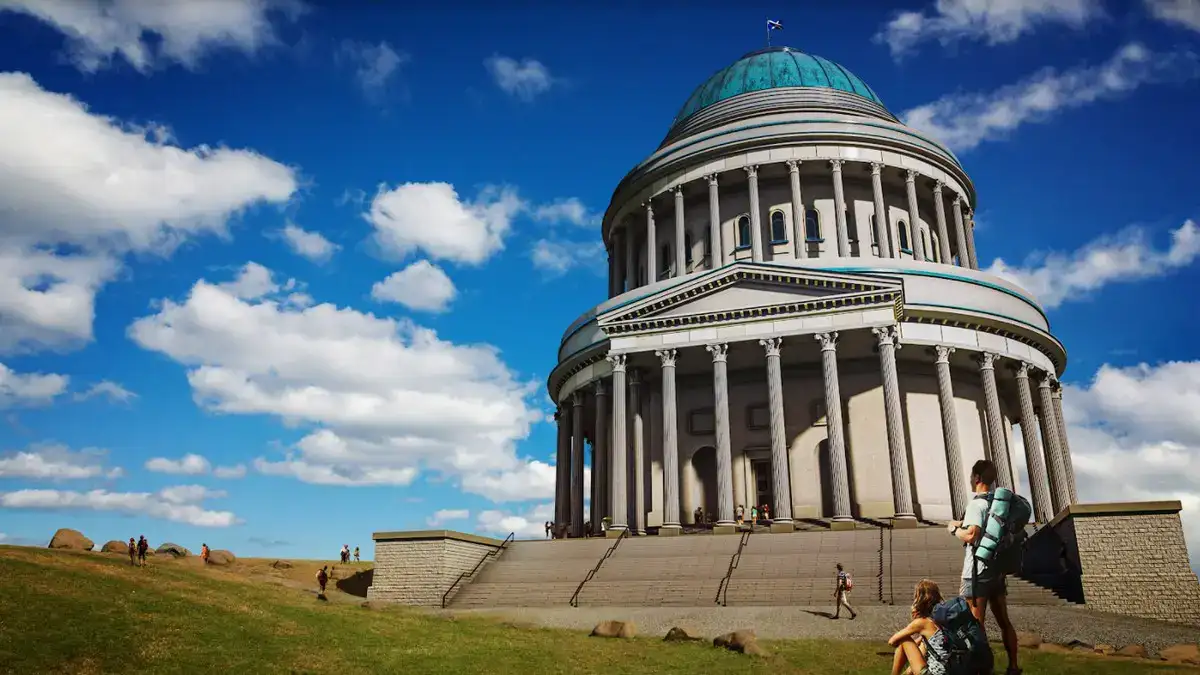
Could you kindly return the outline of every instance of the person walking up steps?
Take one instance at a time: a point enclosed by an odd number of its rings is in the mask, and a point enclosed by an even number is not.
[[[851,575],[844,571],[842,564],[838,563],[836,566],[837,572],[837,584],[834,596],[837,604],[833,618],[836,619],[840,618],[840,611],[843,606],[849,611],[851,620],[856,619],[857,614],[848,601],[848,595],[853,587],[853,581]]]

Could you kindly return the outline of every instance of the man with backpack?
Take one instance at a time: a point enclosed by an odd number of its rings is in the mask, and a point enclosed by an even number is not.
[[[1007,611],[1006,575],[1019,569],[1021,550],[1023,546],[1024,528],[1028,521],[1028,502],[1007,489],[993,490],[997,474],[994,464],[988,460],[979,460],[973,465],[970,480],[974,497],[968,502],[963,520],[950,522],[947,529],[965,544],[961,594],[966,600],[975,619],[984,627],[988,606],[992,608],[1008,658],[1007,675],[1019,675],[1017,635]],[[996,537],[984,532],[999,533]],[[996,523],[989,523],[989,518],[995,519]]]
[[[853,583],[851,575],[845,572],[841,563],[836,563],[837,577],[835,595],[836,606],[834,619],[840,618],[840,611],[843,606],[849,611],[851,620],[856,619],[857,614],[848,601],[848,593],[853,589]]]

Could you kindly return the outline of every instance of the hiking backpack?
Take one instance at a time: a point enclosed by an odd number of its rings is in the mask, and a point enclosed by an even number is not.
[[[989,503],[980,541],[974,546],[973,557],[987,565],[989,570],[1008,575],[1020,573],[1022,565],[1025,542],[1028,536],[1025,529],[1033,513],[1029,501],[1005,487],[998,487],[993,491],[978,495],[975,499],[985,499]]]
[[[940,629],[940,651],[947,656],[946,671],[947,675],[965,675],[990,674],[994,666],[994,657],[981,624],[975,619],[965,599],[960,596],[942,602],[934,607],[931,617]]]
[[[849,591],[853,589],[853,583],[852,576],[848,573],[844,573],[844,590]]]

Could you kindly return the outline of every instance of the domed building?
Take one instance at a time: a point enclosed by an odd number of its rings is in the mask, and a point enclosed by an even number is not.
[[[609,532],[676,534],[699,518],[721,532],[733,532],[738,508],[767,505],[774,530],[789,531],[801,519],[844,530],[862,520],[902,527],[963,516],[971,464],[982,457],[996,462],[1000,483],[1029,496],[1040,523],[1077,501],[1058,381],[1067,358],[1036,298],[1020,286],[980,270],[974,240],[975,189],[968,174],[950,150],[900,121],[865,82],[837,63],[782,46],[749,53],[701,83],[683,105],[659,147],[630,171],[616,188],[600,226],[609,257],[608,300],[586,311],[566,329],[547,389],[558,406],[556,520],[581,537],[587,521],[610,520]],[[1022,435],[1030,485],[1020,486],[1012,450],[1016,423]],[[591,483],[585,486],[585,450],[591,446]]]

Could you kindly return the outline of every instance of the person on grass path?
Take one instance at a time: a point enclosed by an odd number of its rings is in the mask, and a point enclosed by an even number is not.
[[[316,575],[316,579],[319,585],[320,593],[323,596],[326,590],[326,586],[329,578],[327,571],[328,566],[323,566]]]
[[[148,542],[143,534],[141,535],[137,543],[137,557],[139,566],[145,566],[147,558],[148,547]]]
[[[843,606],[849,611],[851,620],[856,619],[857,614],[848,601],[848,593],[852,590],[853,584],[851,575],[845,572],[841,563],[836,564],[837,574],[837,583],[834,596],[837,604],[833,618],[836,619],[840,618],[840,611]]]
[[[209,555],[210,551],[205,542],[201,549],[201,557],[202,561],[206,566],[209,562]]]
[[[128,544],[128,553],[130,560],[131,566],[136,565],[136,561],[137,549],[134,538],[130,537]]]

